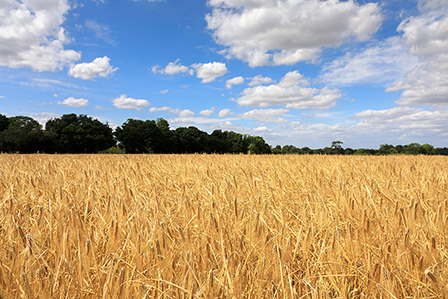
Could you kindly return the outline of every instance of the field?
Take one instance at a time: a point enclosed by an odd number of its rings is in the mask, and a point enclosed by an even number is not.
[[[448,291],[448,157],[432,156],[391,156],[385,157],[327,156],[183,155],[5,155],[0,155],[0,298],[447,298]]]

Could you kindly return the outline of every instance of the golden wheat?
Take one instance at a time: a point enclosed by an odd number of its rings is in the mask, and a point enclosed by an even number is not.
[[[0,155],[0,298],[337,298],[445,298],[448,293],[448,158],[419,156],[358,157],[354,156],[272,156],[237,155]]]

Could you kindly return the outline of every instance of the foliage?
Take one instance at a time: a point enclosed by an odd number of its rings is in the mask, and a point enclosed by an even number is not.
[[[99,120],[83,115],[68,114],[58,118],[50,119],[46,124],[46,131],[54,133],[54,146],[53,151],[61,153],[96,153],[115,145],[112,129],[106,124],[101,123]]]
[[[381,144],[380,149],[362,149],[342,148],[343,141],[333,141],[330,146],[318,149],[311,149],[307,147],[300,148],[293,145],[288,145],[271,147],[261,136],[253,136],[230,131],[215,130],[210,134],[200,130],[194,126],[171,129],[168,121],[162,118],[155,120],[143,120],[129,119],[113,131],[108,125],[85,115],[68,114],[49,120],[43,131],[38,122],[29,117],[19,116],[9,118],[0,114],[0,152],[9,152],[32,153],[38,152],[51,153],[131,153],[164,153],[168,154],[175,153],[179,154],[194,153],[216,153],[221,154],[234,153],[270,154],[329,155],[391,155],[395,154],[418,155],[448,155],[448,148],[436,148],[429,144],[412,143],[408,145],[401,145]]]

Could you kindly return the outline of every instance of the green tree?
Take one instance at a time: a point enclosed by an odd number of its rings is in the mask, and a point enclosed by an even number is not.
[[[175,137],[177,141],[177,153],[206,153],[211,151],[208,146],[208,142],[209,136],[206,132],[204,132],[193,126],[187,127],[189,128],[183,127],[177,128],[174,133],[175,133]]]
[[[396,154],[397,152],[397,151],[393,145],[387,144],[383,144],[381,145],[380,146],[379,151],[378,151],[380,155],[385,155]]]
[[[412,155],[417,155],[422,153],[422,148],[420,144],[418,143],[412,143],[406,146],[405,147],[405,154]]]
[[[8,127],[1,132],[0,141],[0,150],[7,152],[34,153],[39,151],[40,143],[43,135],[40,124],[35,120],[29,117],[23,116],[16,116],[8,119]]]
[[[9,118],[4,115],[0,114],[0,132],[1,132],[7,129],[9,124]]]
[[[332,153],[335,154],[343,154],[344,152],[342,145],[344,143],[341,141],[333,141],[331,146],[332,150]]]
[[[163,150],[163,135],[161,129],[159,128],[154,120],[149,120],[145,121],[132,119],[128,119],[121,127],[116,127],[115,134],[120,146],[124,149],[126,153],[161,153]]]
[[[62,153],[96,153],[107,149],[115,145],[115,141],[113,137],[113,131],[107,124],[103,124],[98,120],[84,115],[68,114],[58,118],[50,119],[46,124],[46,132],[54,134],[56,142],[55,143],[55,151]]]
[[[248,141],[249,144],[247,148],[247,152],[253,153],[256,154],[269,154],[271,153],[271,149],[270,147],[261,136],[252,136],[246,135],[245,137]]]
[[[421,150],[423,153],[424,154],[429,155],[433,155],[434,153],[434,146],[431,145],[427,143],[426,143],[421,146]]]

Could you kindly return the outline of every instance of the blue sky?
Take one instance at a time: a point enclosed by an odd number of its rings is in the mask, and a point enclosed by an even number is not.
[[[109,0],[0,0],[0,113],[9,116],[22,115],[31,116],[43,124],[48,119],[70,113],[86,114],[114,126],[120,125],[130,118],[145,119],[166,118],[173,128],[192,125],[208,132],[219,129],[262,136],[272,145],[292,144],[299,147],[308,146],[313,148],[329,146],[333,140],[342,140],[345,147],[367,147],[378,148],[380,144],[430,143],[436,146],[448,146],[448,0],[339,1],[335,0],[167,0],[163,1]]]

